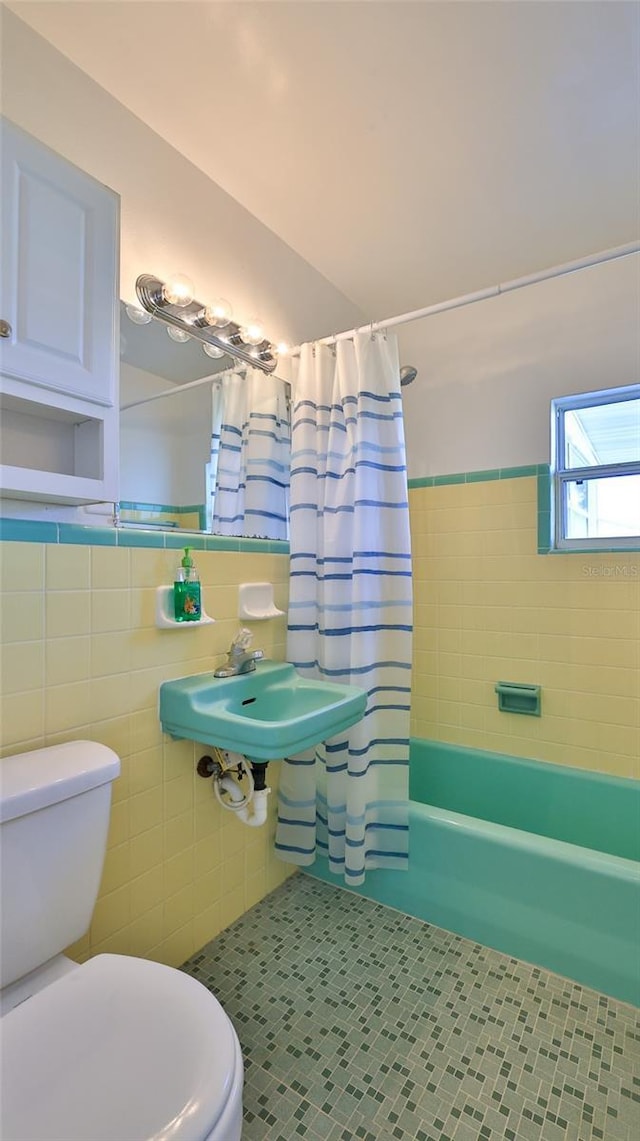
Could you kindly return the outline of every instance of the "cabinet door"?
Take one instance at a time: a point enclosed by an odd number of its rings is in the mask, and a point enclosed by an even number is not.
[[[104,405],[112,405],[116,397],[118,284],[117,272],[119,248],[118,195],[7,121],[2,119],[2,281],[0,299],[0,316],[12,326],[10,335],[0,341],[2,373],[36,385]]]

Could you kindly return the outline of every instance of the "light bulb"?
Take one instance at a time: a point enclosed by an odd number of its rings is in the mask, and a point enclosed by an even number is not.
[[[178,343],[184,343],[190,339],[188,333],[179,327],[169,326],[167,328],[167,333],[172,340]]]
[[[152,315],[143,309],[133,305],[126,305],[126,311],[127,315],[132,322],[137,325],[145,325],[152,321]]]
[[[275,346],[271,346],[274,353],[279,356],[287,356],[290,350],[290,346],[287,342],[281,341],[276,344]]]
[[[210,357],[214,359],[219,359],[226,355],[225,350],[209,343],[202,343],[203,351]]]
[[[169,304],[179,307],[184,307],[190,304],[194,298],[194,286],[191,280],[184,275],[176,274],[170,277],[168,281],[163,284],[162,292],[164,300]]]
[[[255,345],[259,344],[265,337],[264,328],[261,321],[257,318],[252,318],[241,328],[241,333],[242,339],[246,344]]]
[[[209,326],[222,327],[226,325],[230,322],[232,314],[232,309],[230,303],[223,298],[219,298],[214,301],[203,309],[200,315],[206,322]]]

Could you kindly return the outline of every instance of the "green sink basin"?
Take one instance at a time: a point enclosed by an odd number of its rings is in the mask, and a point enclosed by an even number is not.
[[[209,673],[163,682],[160,687],[159,712],[163,730],[170,735],[241,753],[256,760],[271,760],[297,753],[345,730],[362,718],[366,704],[366,692],[352,686],[301,678],[291,664],[263,660],[257,662],[255,672],[218,679]]]

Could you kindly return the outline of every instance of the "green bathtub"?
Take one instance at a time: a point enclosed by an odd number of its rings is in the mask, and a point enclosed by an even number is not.
[[[640,1004],[640,781],[626,779],[414,738],[410,747],[410,856],[408,872],[369,870],[364,887],[350,890],[631,1003]],[[320,858],[306,872],[333,884],[342,882],[328,872],[326,861]]]

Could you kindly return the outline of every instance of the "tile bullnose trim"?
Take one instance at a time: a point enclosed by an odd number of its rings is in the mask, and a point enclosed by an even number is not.
[[[117,534],[115,528],[105,527],[95,527],[84,525],[59,523],[58,528],[58,542],[62,544],[71,544],[93,546],[117,546]]]
[[[274,540],[206,535],[194,533],[157,530],[127,530],[120,528],[98,527],[82,524],[0,517],[0,541],[25,542],[95,546],[112,546],[140,548],[176,549],[188,546],[198,550],[289,555],[289,542],[285,540]]]
[[[5,517],[0,519],[0,540],[7,541],[53,543],[58,543],[58,524],[46,521],[24,520]]]
[[[407,481],[409,490],[426,487],[494,481],[538,476],[549,470],[549,464],[531,464],[527,465],[482,470],[412,478]]]

